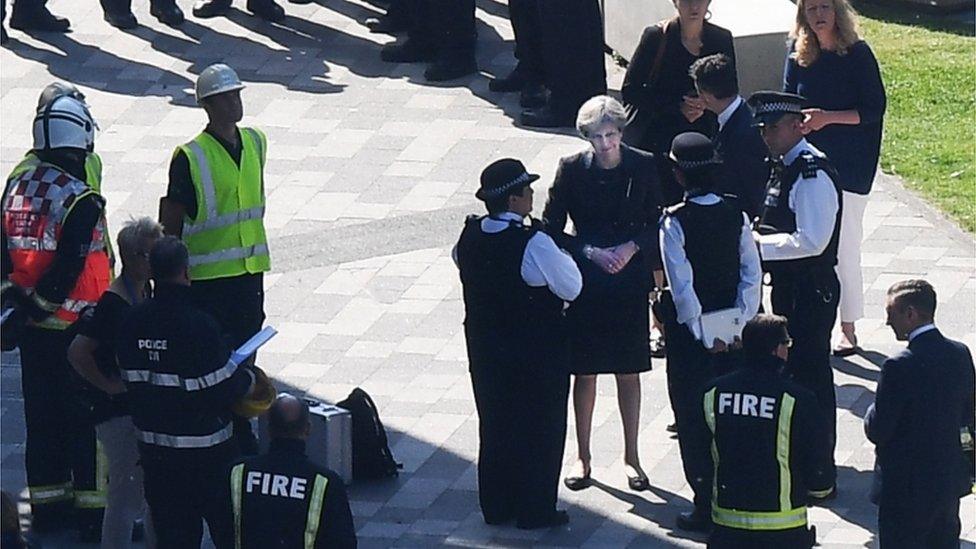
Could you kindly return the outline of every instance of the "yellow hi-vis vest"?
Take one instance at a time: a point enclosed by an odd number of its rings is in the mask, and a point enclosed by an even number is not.
[[[266,138],[261,131],[253,128],[239,128],[242,148],[239,166],[220,143],[208,133],[202,132],[192,141],[177,148],[186,155],[197,200],[197,211],[195,218],[185,217],[181,237],[189,248],[190,280],[208,280],[269,271],[270,257],[263,220],[265,205],[263,175],[266,153]]]

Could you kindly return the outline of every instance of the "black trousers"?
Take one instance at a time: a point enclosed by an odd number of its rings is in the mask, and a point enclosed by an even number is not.
[[[510,19],[515,37],[515,47],[514,54],[518,61],[517,69],[526,81],[533,84],[540,84],[545,82],[545,63],[543,57],[542,30],[539,7],[540,0],[509,0],[508,4]]]
[[[475,0],[404,0],[404,12],[410,13],[410,22],[407,34],[409,40],[421,47],[433,50],[439,57],[450,58],[474,55],[477,36],[475,10]]]
[[[104,507],[104,479],[98,479],[99,465],[94,427],[88,411],[78,397],[80,381],[67,361],[66,354],[71,335],[64,331],[25,327],[19,342],[21,356],[22,382],[26,428],[26,463],[27,483],[31,493],[32,514],[37,523],[63,523],[74,511],[78,527],[94,527],[100,525]]]
[[[707,548],[712,549],[810,549],[815,543],[815,532],[806,526],[787,530],[769,531],[752,531],[729,528],[716,525],[708,539]]]
[[[694,506],[702,512],[709,512],[712,487],[712,477],[696,478],[689,469],[689,464],[701,461],[689,454],[690,450],[687,442],[695,428],[695,420],[703,406],[703,396],[706,385],[720,374],[730,371],[733,359],[728,353],[710,354],[685,325],[677,322],[670,294],[666,292],[662,295],[662,304],[659,309],[665,324],[666,358],[666,373],[669,398],[675,418],[680,453],[686,478],[694,493]]]
[[[960,501],[955,498],[940,504],[924,505],[916,501],[902,501],[890,503],[882,499],[879,506],[879,540],[881,549],[923,548],[930,549],[955,549],[959,547],[961,526],[959,515]]]
[[[510,347],[488,339],[468,336],[468,350],[474,394],[479,418],[479,453],[478,464],[479,500],[485,522],[498,523],[514,519],[527,522],[536,522],[547,519],[555,512],[559,479],[566,435],[569,376],[565,366],[565,345],[553,345],[549,342],[542,346],[555,350],[552,354],[523,359]]]
[[[214,495],[220,492],[218,483],[228,482],[226,463],[203,460],[190,464],[184,460],[178,463],[145,456],[144,452],[141,462],[144,476],[144,489],[146,501],[150,509],[157,538],[157,549],[184,549],[201,547],[203,532],[203,520],[207,520],[212,535],[216,536],[223,530],[217,526],[221,511]],[[227,546],[219,540],[215,539],[219,546]]]
[[[602,17],[598,0],[538,0],[539,18],[542,29],[542,57],[545,64],[546,84],[551,93],[549,106],[555,115],[574,119],[581,105],[590,97],[607,93],[604,51],[604,38]]]
[[[836,469],[833,456],[836,443],[836,396],[830,359],[830,343],[831,331],[836,320],[839,298],[839,283],[833,267],[805,269],[801,272],[777,272],[772,275],[772,285],[771,300],[774,313],[785,316],[789,321],[788,329],[793,341],[785,371],[798,383],[813,392],[818,400],[822,418],[826,423],[831,451],[830,467],[828,471],[823,471],[824,478],[810,484],[816,486],[832,486],[836,478]]]
[[[194,303],[213,317],[221,328],[227,345],[233,350],[245,342],[262,328],[265,319],[264,304],[263,274],[259,273],[214,280],[194,281],[191,286]],[[258,444],[248,419],[234,416],[234,436],[243,455],[256,455],[258,451]]]

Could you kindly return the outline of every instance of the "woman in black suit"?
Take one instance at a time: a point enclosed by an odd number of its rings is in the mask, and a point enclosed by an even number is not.
[[[707,111],[698,96],[688,70],[697,59],[722,52],[736,62],[732,34],[728,30],[708,22],[710,0],[672,0],[677,10],[677,16],[646,28],[628,66],[622,88],[622,97],[630,115],[625,141],[632,146],[653,152],[659,160],[658,170],[663,186],[665,205],[679,202],[682,197],[681,187],[674,181],[667,158],[673,138],[680,133],[692,131],[713,136],[717,128],[716,116]]]
[[[648,488],[648,480],[640,464],[637,448],[640,408],[640,373],[650,369],[648,296],[653,284],[653,271],[661,269],[656,227],[661,213],[658,179],[653,155],[621,144],[621,136],[626,123],[626,113],[619,101],[607,96],[595,96],[582,105],[577,116],[577,130],[591,144],[585,151],[561,159],[543,215],[547,230],[562,248],[571,252],[583,275],[583,292],[567,312],[570,328],[571,371],[574,375],[573,395],[579,456],[576,466],[564,480],[569,489],[582,489],[590,483],[590,438],[597,374],[611,373],[616,375],[619,403],[624,429],[624,459],[629,486],[636,491]],[[573,218],[574,235],[564,233],[568,218]]]

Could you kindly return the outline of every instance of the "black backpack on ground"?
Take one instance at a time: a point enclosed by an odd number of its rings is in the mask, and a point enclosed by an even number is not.
[[[389,447],[386,433],[378,414],[377,407],[369,395],[360,388],[355,388],[345,400],[338,402],[336,406],[349,410],[352,417],[352,446],[353,476],[354,480],[364,480],[385,478],[398,475],[403,465],[395,461]]]

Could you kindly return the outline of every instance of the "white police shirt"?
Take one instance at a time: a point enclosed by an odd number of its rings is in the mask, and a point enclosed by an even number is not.
[[[539,230],[531,237],[526,246],[520,270],[523,281],[531,287],[548,287],[552,293],[567,302],[575,300],[580,294],[582,287],[582,276],[575,262],[569,254],[558,247],[549,235]],[[484,217],[481,222],[481,230],[489,234],[498,233],[510,227],[510,221],[524,224],[524,218],[513,212],[505,212],[495,217]],[[458,264],[456,245],[452,251],[453,263]]]
[[[659,236],[664,267],[671,293],[677,312],[677,321],[687,326],[698,341],[702,338],[700,322],[702,307],[693,286],[694,275],[692,267],[685,252],[685,236],[680,222],[676,216],[665,215],[662,219],[662,226]],[[736,306],[742,313],[742,319],[752,319],[757,313],[761,299],[761,270],[759,254],[752,236],[748,216],[743,212],[743,221],[739,241],[739,252],[740,262],[736,301]],[[712,193],[690,198],[691,202],[706,206],[718,203],[720,198]]]
[[[789,195],[789,206],[796,214],[796,230],[792,233],[778,233],[763,235],[755,234],[762,258],[768,261],[792,260],[818,256],[827,248],[832,235],[839,205],[838,196],[833,183],[824,170],[818,170],[815,178],[805,178],[800,174]],[[803,151],[808,151],[819,157],[826,157],[823,153],[810,144],[803,138],[792,149],[783,156],[784,166],[790,166]]]

